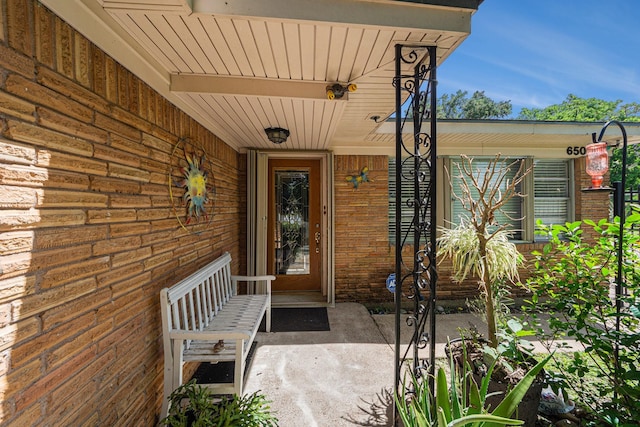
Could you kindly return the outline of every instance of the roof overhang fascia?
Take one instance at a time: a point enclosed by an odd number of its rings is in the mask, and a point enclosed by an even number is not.
[[[539,135],[588,135],[598,130],[602,123],[596,122],[570,122],[548,121],[506,120],[451,120],[443,119],[437,121],[438,134],[515,134],[520,135],[524,134]],[[635,140],[640,139],[640,122],[628,122],[624,124],[629,140]],[[395,122],[393,119],[385,122],[378,128],[376,133],[389,134],[395,134]],[[408,134],[413,133],[413,125],[407,122],[403,129],[403,133]],[[423,126],[427,126],[426,122]]]
[[[603,123],[597,122],[559,122],[504,120],[439,120],[437,126],[438,156],[465,154],[472,155],[493,155],[499,152],[508,156],[532,156],[542,158],[567,158],[567,146],[584,146],[591,143],[591,134],[599,131]],[[367,155],[380,155],[395,156],[395,122],[392,118],[381,125],[375,133],[387,135],[384,139],[364,145],[355,141],[331,147],[335,154]],[[628,122],[624,124],[629,145],[640,144],[640,122]],[[403,129],[403,138],[408,142],[413,132],[413,126],[407,122]],[[619,143],[622,137],[613,130],[606,138],[610,144]]]
[[[455,32],[467,34],[471,32],[471,17],[474,10],[470,9],[436,6],[429,4],[408,2],[347,0],[272,0],[266,1],[244,0],[225,1],[193,0],[193,13],[199,13],[230,16],[257,17],[269,19],[300,21],[355,25]],[[424,13],[427,9],[430,13]]]

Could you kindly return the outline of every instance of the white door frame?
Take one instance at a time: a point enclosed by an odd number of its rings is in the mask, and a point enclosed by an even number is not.
[[[321,285],[322,293],[326,298],[327,304],[333,306],[335,302],[334,240],[334,192],[333,153],[326,151],[279,151],[250,150],[247,155],[247,264],[248,274],[264,275],[267,271],[267,223],[268,201],[268,159],[317,159],[321,161],[321,195],[323,238],[322,247],[326,248],[322,255],[322,272]]]

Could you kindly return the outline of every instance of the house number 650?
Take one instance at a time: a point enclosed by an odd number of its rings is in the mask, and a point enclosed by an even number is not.
[[[568,146],[566,150],[567,154],[570,155],[579,156],[586,155],[586,147],[582,146],[583,147],[575,146]]]

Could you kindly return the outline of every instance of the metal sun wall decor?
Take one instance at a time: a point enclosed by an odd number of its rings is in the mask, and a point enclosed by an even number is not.
[[[352,183],[355,189],[356,188],[357,189],[361,183],[365,182],[369,182],[371,181],[368,176],[369,170],[370,169],[366,166],[364,167],[363,167],[358,175],[349,175],[345,177],[346,181]]]
[[[172,152],[170,168],[168,176],[170,198],[174,214],[183,229],[191,233],[199,233],[212,223],[214,213],[216,189],[213,171],[213,163],[208,159],[205,151],[199,143],[193,141],[189,138],[181,138],[176,144]]]

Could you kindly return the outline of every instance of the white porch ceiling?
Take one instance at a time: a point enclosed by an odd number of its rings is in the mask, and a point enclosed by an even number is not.
[[[375,141],[378,124],[371,120],[371,116],[387,117],[395,109],[395,91],[391,83],[394,75],[394,44],[437,45],[437,63],[441,63],[469,34],[471,18],[481,0],[390,1],[386,0],[40,0],[44,4],[152,87],[239,151],[249,148],[270,149],[317,150],[364,147]],[[325,86],[337,83],[357,83],[358,89],[340,99],[327,100]],[[267,140],[264,129],[277,126],[290,129],[291,135],[286,143],[276,146]]]

